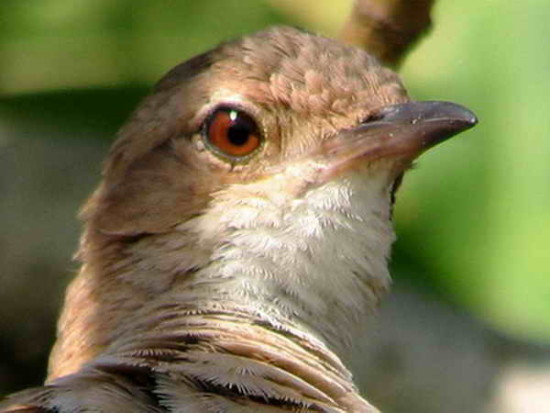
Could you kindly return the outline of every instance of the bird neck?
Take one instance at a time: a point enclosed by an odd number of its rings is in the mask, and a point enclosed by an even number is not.
[[[195,299],[211,299],[213,295],[248,306],[251,312],[260,312],[284,325],[290,322],[296,323],[336,350],[342,349],[353,340],[352,332],[358,330],[358,323],[365,321],[365,315],[373,311],[390,283],[387,260],[394,237],[391,225],[389,199],[381,180],[368,180],[358,173],[310,190],[300,197],[287,199],[279,193],[240,196],[235,200],[222,196],[213,203],[208,211],[191,224],[199,236],[199,243],[215,240],[216,246],[209,258],[209,264],[197,271],[188,282],[189,291],[194,291]]]
[[[314,347],[318,358],[330,366],[358,329],[358,322],[376,307],[390,280],[386,263],[393,237],[389,214],[390,208],[387,188],[377,181],[358,175],[335,181],[308,191],[300,197],[270,193],[243,186],[244,193],[232,192],[216,196],[204,213],[182,224],[169,233],[149,236],[111,248],[90,248],[89,260],[69,289],[59,326],[60,334],[51,358],[49,380],[75,371],[85,362],[124,343],[138,342],[145,334],[159,335],[158,326],[164,326],[163,331],[170,330],[171,320],[176,320],[178,328],[192,322],[202,323],[205,331],[224,335],[230,331],[262,337],[292,337],[295,344],[310,353]],[[263,325],[262,335],[254,333]],[[218,318],[231,321],[224,324]]]

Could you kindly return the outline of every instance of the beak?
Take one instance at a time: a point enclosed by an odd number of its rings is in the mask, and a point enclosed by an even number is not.
[[[477,122],[476,116],[469,110],[462,106],[450,102],[427,101],[423,102],[411,102],[384,107],[371,115],[368,120],[354,128],[343,131],[336,137],[325,144],[325,155],[336,162],[329,167],[334,171],[349,167],[357,162],[372,161],[380,159],[394,159],[409,162],[413,160],[426,150],[455,135],[474,126]]]

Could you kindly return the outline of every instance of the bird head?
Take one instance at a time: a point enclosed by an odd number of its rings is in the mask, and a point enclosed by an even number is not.
[[[153,302],[193,302],[198,309],[213,308],[255,314],[281,325],[290,324],[337,348],[357,320],[377,305],[390,280],[386,264],[392,239],[391,214],[394,193],[403,173],[423,151],[476,123],[473,113],[451,102],[411,102],[398,76],[364,51],[292,28],[278,27],[228,43],[177,66],[161,80],[123,128],[106,162],[103,180],[81,213],[86,225],[79,255],[84,267],[69,291],[60,327],[60,338],[52,361],[54,377],[71,371],[136,325],[139,311]],[[76,341],[84,355],[71,357]]]

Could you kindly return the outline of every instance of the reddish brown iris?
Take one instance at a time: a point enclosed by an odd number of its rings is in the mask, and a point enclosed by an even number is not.
[[[254,152],[260,145],[262,141],[259,129],[253,118],[244,112],[234,108],[222,107],[214,111],[206,121],[204,134],[207,145],[210,149],[214,150],[217,154],[231,158],[243,158]]]

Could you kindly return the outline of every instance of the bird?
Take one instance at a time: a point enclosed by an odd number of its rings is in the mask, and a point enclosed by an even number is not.
[[[396,192],[404,174],[423,151],[477,124],[473,112],[453,102],[411,100],[399,76],[365,51],[294,27],[276,26],[222,44],[173,68],[160,80],[122,128],[105,161],[101,182],[81,211],[84,228],[77,255],[82,268],[68,287],[45,385],[10,395],[0,406],[2,412],[378,412],[358,391],[349,368],[342,359],[392,284],[388,264],[393,239],[392,212]]]

